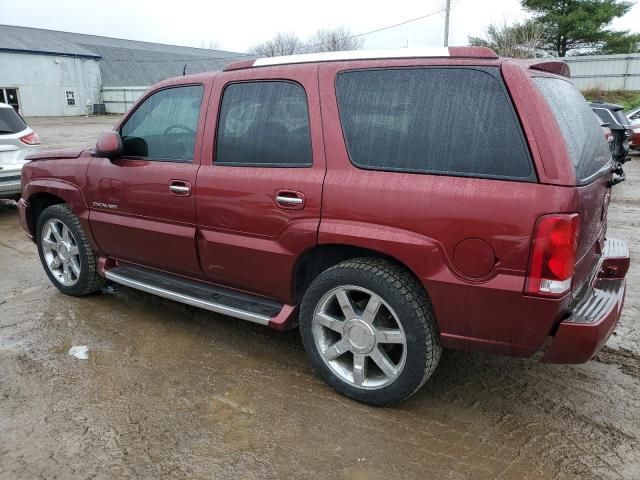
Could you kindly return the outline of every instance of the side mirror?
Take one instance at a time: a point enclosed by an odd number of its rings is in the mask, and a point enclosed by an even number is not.
[[[94,151],[92,152],[93,156],[104,157],[111,159],[121,156],[123,151],[123,146],[122,139],[118,132],[112,131],[107,131],[100,134],[97,141]]]

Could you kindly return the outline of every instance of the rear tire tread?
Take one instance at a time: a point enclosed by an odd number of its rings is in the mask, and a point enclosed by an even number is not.
[[[316,278],[309,289],[313,288],[313,283],[321,277],[337,275],[351,271],[362,271],[374,276],[381,287],[397,290],[407,303],[409,308],[414,314],[419,326],[422,330],[421,335],[425,342],[425,350],[424,362],[420,381],[409,390],[401,392],[395,392],[392,398],[371,396],[365,400],[352,395],[348,391],[340,390],[347,395],[370,404],[380,406],[397,404],[415,394],[425,383],[435,370],[441,357],[442,349],[439,339],[439,332],[437,322],[427,293],[416,277],[402,266],[386,259],[364,257],[344,261],[327,269]],[[304,299],[301,311],[306,311]],[[330,382],[334,387],[336,382]]]

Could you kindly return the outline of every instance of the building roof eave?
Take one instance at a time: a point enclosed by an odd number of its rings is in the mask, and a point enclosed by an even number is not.
[[[6,48],[0,47],[0,52],[8,53],[23,54],[45,55],[50,56],[78,57],[99,60],[103,57],[99,55],[94,55],[81,53],[63,52],[48,51],[38,50],[20,49]]]

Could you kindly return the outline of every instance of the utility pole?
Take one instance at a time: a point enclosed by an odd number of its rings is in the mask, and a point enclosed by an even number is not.
[[[449,36],[449,26],[450,14],[451,0],[446,0],[445,15],[444,41],[444,46],[446,47],[448,46]]]

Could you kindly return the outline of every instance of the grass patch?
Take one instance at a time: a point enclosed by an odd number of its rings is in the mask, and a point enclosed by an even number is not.
[[[640,106],[640,91],[614,90],[610,90],[610,91],[599,88],[593,88],[582,92],[585,97],[588,101],[603,101],[622,105],[625,111],[627,111]]]

